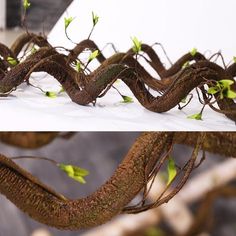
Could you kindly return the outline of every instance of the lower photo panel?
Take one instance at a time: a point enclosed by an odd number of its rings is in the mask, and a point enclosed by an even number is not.
[[[76,236],[167,236],[171,235],[182,236],[200,235],[227,236],[236,235],[236,132],[108,132],[0,132],[0,236]]]

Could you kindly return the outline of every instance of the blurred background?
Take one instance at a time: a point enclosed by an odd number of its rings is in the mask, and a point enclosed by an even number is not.
[[[27,12],[27,25],[30,30],[36,32],[40,31],[41,32],[45,31],[46,33],[50,31],[61,15],[72,1],[73,0],[59,0],[55,1],[51,0],[30,0],[31,6]],[[22,0],[0,0],[0,42],[9,45],[13,42],[18,34],[22,32],[21,25],[21,19],[23,11],[22,6]]]
[[[4,196],[0,195],[0,236],[10,236],[14,235],[21,236],[113,236],[129,236],[133,235],[144,236],[155,236],[180,235],[184,228],[190,227],[202,199],[205,195],[207,191],[205,184],[209,182],[212,187],[227,185],[230,182],[232,186],[236,186],[236,159],[224,158],[217,155],[207,154],[207,158],[200,167],[195,170],[192,177],[178,195],[167,204],[162,207],[136,215],[122,215],[105,225],[88,231],[80,231],[76,232],[62,231],[48,227],[34,221],[19,210],[9,201]],[[29,155],[46,157],[63,163],[67,163],[77,165],[90,171],[90,175],[86,177],[87,183],[83,185],[69,178],[62,172],[49,163],[44,161],[25,159],[16,161],[19,164],[52,188],[68,197],[73,199],[86,196],[94,191],[110,177],[139,134],[134,132],[107,132],[83,132],[74,134],[70,139],[57,138],[51,143],[41,148],[33,150],[27,150],[0,143],[1,154],[11,157],[16,156]],[[208,208],[212,215],[206,219],[205,233],[197,235],[230,236],[236,236],[236,198],[223,198],[219,197],[214,201],[213,208]],[[173,156],[178,164],[184,163],[182,161],[191,155],[192,148],[181,145],[175,145]],[[152,193],[156,198],[158,193]],[[158,185],[157,189],[162,188]]]

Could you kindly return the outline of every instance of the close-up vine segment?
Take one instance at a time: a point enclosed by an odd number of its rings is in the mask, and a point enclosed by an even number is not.
[[[3,155],[0,156],[0,193],[4,195],[19,208],[34,219],[44,224],[61,229],[66,229],[75,230],[93,227],[105,223],[115,216],[121,213],[136,213],[156,207],[167,202],[179,192],[188,179],[192,171],[199,165],[198,154],[200,150],[216,153],[226,156],[230,156],[235,157],[236,149],[236,137],[235,133],[196,133],[148,132],[140,135],[136,140],[111,178],[104,184],[88,197],[76,200],[70,200],[50,188],[41,182],[31,174],[19,166],[11,159]],[[144,201],[150,189],[146,185],[152,181],[160,170],[161,166],[168,161],[173,147],[177,143],[193,146],[193,151],[191,157],[187,158],[183,167],[178,166],[172,173],[168,182],[166,190],[152,203]],[[40,146],[45,145],[51,140],[55,139],[59,134],[53,134],[43,133],[40,138],[35,134],[32,135],[27,145],[31,148],[30,140],[35,144],[35,140],[41,139],[44,134],[46,142],[40,144]],[[26,143],[12,142],[12,134],[7,139],[7,132],[4,136],[0,136],[6,143],[19,146],[26,147]],[[142,193],[142,201],[134,206],[128,205],[135,196]],[[169,172],[173,171],[175,164],[173,159],[169,162]],[[165,193],[168,188],[172,187],[171,191]]]

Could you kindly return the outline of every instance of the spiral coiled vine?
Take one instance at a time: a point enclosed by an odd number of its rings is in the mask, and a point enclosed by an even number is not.
[[[169,201],[175,195],[179,192],[188,179],[191,172],[198,166],[197,161],[197,157],[200,149],[211,152],[221,154],[225,156],[235,156],[236,146],[236,137],[235,133],[196,133],[148,132],[142,134],[138,137],[120,165],[118,167],[112,177],[92,194],[88,197],[76,200],[71,200],[59,194],[41,182],[28,172],[17,165],[10,158],[0,155],[0,193],[4,195],[19,208],[31,217],[40,222],[61,229],[67,229],[74,230],[91,227],[102,224],[106,222],[116,215],[122,213],[138,213],[158,206]],[[191,157],[187,159],[183,167],[179,167],[175,181],[175,185],[172,190],[166,193],[167,188],[157,199],[154,203],[146,202],[146,197],[151,188],[147,184],[153,181],[160,168],[168,158],[174,144],[177,143],[186,144],[194,147]],[[24,134],[26,142],[14,142],[12,133],[6,133],[0,136],[0,140],[4,140],[4,142],[26,148],[39,147],[48,143],[56,138],[59,134],[46,133],[42,134],[36,133]],[[134,206],[126,205],[140,192],[142,192],[142,200]],[[173,182],[166,187],[168,187],[174,183]]]
[[[108,58],[105,57],[94,42],[89,39],[84,40],[79,43],[71,50],[64,49],[68,54],[60,52],[60,48],[52,47],[47,40],[42,36],[27,32],[20,36],[13,44],[10,48],[0,43],[0,92],[2,96],[6,96],[21,84],[25,82],[29,83],[29,78],[32,73],[43,71],[51,75],[57,79],[73,102],[82,105],[86,105],[90,103],[95,103],[97,98],[105,95],[117,79],[121,79],[129,88],[142,106],[151,111],[160,113],[168,111],[177,105],[190,94],[191,91],[196,88],[198,92],[199,101],[203,106],[208,105],[214,110],[224,114],[233,121],[236,121],[236,105],[233,99],[223,95],[219,91],[213,94],[207,93],[207,88],[217,85],[218,82],[224,80],[233,81],[229,88],[235,89],[236,62],[224,68],[207,58],[199,52],[189,53],[183,56],[168,69],[165,68],[160,59],[152,47],[146,44],[142,44],[139,55],[132,48],[124,53],[118,52]],[[89,60],[87,64],[82,63],[79,57],[86,49],[92,52],[98,51],[96,58],[100,64],[95,70],[88,69]],[[143,65],[139,62],[138,57],[142,57],[157,74],[155,79]],[[79,71],[75,70],[75,65],[78,61],[82,65]],[[32,44],[34,49],[30,53],[26,53],[27,49],[32,48]],[[153,95],[153,91],[159,93],[159,95]],[[20,54],[25,47],[25,53]],[[217,102],[218,108],[213,105]],[[202,98],[199,96],[202,92]]]

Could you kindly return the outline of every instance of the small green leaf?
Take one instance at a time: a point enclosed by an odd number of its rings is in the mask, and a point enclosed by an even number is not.
[[[31,4],[28,0],[24,0],[23,2],[23,6],[26,11],[31,5]]]
[[[133,99],[132,98],[128,96],[122,95],[123,100],[122,103],[133,103]]]
[[[45,93],[46,96],[52,98],[56,98],[57,96],[57,94],[55,92],[47,91]]]
[[[94,51],[90,54],[88,61],[89,61],[89,62],[96,58],[99,54],[99,52],[100,51],[96,50]]]
[[[197,51],[196,47],[195,49],[194,47],[190,52],[191,56],[194,57],[196,55]]]
[[[59,92],[57,93],[59,94],[65,92],[65,90],[61,85],[61,88]]]
[[[223,88],[227,88],[231,85],[234,84],[234,81],[230,80],[222,80],[218,81],[219,84],[223,86]]]
[[[66,18],[65,16],[64,21],[64,25],[66,30],[68,27],[75,18],[71,17]]]
[[[202,114],[200,113],[196,113],[198,114],[194,114],[187,117],[189,119],[203,120],[202,119]]]
[[[214,87],[210,87],[207,91],[208,94],[212,94],[213,95],[219,92],[220,91],[218,87],[216,86]]]
[[[34,45],[31,49],[31,54],[34,54],[37,50]]]
[[[184,69],[190,66],[190,62],[188,61],[184,63],[182,67],[182,69]]]
[[[181,102],[182,103],[186,103],[187,101],[187,97],[186,97],[182,99]]]
[[[148,227],[145,231],[145,236],[164,236],[165,234],[161,229],[154,227]]]
[[[235,64],[236,62],[236,57],[234,55],[233,60]]]
[[[80,61],[77,60],[76,62],[76,66],[75,67],[77,72],[80,72],[81,70],[81,65]]]
[[[137,37],[132,37],[134,38],[130,38],[132,39],[133,45],[132,49],[135,53],[139,53],[141,50],[142,42],[137,39]]]
[[[232,91],[233,90],[228,90],[226,94],[226,97],[231,99],[235,99],[236,97],[236,92]]]
[[[169,185],[173,180],[177,174],[177,172],[174,160],[173,158],[169,158],[168,163],[167,169],[168,171],[168,180],[167,185]]]
[[[83,177],[87,176],[89,173],[90,172],[85,169],[83,169],[77,166],[72,165],[68,165],[61,163],[58,166],[61,170],[65,172],[68,176],[81,183],[84,184],[86,183],[85,179]]]
[[[94,26],[98,23],[99,17],[93,12],[92,11],[92,16],[93,26]]]
[[[17,60],[9,56],[7,58],[8,63],[14,66],[18,64]]]

